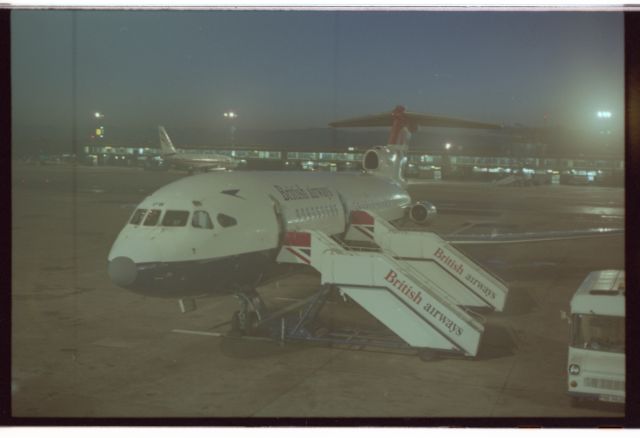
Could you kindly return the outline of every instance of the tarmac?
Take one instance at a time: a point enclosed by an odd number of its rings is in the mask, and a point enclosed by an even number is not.
[[[233,338],[224,336],[227,322],[239,304],[232,295],[197,300],[197,310],[182,314],[176,301],[139,296],[112,285],[107,274],[107,255],[114,240],[135,207],[148,193],[186,174],[173,171],[158,172],[129,168],[58,165],[37,166],[15,162],[12,169],[12,287],[11,414],[18,418],[270,418],[412,418],[416,419],[495,418],[535,418],[602,418],[602,425],[624,416],[623,406],[595,403],[573,408],[567,395],[566,365],[569,329],[559,312],[568,310],[572,294],[590,270],[624,268],[624,236],[498,245],[463,246],[463,251],[506,281],[511,290],[503,313],[486,314],[485,334],[477,358],[440,358],[426,363],[411,352],[404,352]],[[409,190],[414,199],[429,200],[439,208],[439,216],[429,230],[444,234],[465,230],[542,231],[624,226],[624,189],[586,186],[501,187],[490,183],[412,181]],[[312,294],[319,287],[319,275],[302,269],[258,288],[269,307],[280,308]],[[354,304],[335,299],[320,314],[329,325],[376,326],[376,322]],[[183,330],[207,332],[213,336],[190,335]]]

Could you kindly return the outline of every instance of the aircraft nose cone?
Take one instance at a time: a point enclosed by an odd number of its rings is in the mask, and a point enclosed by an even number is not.
[[[135,281],[137,274],[137,269],[135,263],[129,257],[117,257],[109,262],[108,269],[108,273],[113,283],[121,287],[126,287],[130,285]]]

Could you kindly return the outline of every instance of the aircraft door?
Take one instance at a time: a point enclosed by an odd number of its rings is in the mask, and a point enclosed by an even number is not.
[[[286,223],[280,202],[273,196],[269,195],[269,196],[272,201],[274,214],[275,216],[278,228],[278,248],[280,248],[284,242],[285,233],[286,229]]]
[[[339,192],[337,192],[339,201],[339,205],[341,206],[342,214],[342,218],[341,218],[344,225],[344,229],[343,233],[346,233],[347,230],[349,225],[350,215],[350,211],[348,207],[348,205],[343,195]]]

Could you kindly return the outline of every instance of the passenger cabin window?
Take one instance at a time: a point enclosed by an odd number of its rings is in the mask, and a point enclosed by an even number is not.
[[[135,225],[140,225],[141,222],[143,218],[147,211],[147,209],[137,209],[132,216],[129,223]]]
[[[233,226],[237,224],[237,220],[234,218],[230,216],[221,213],[217,215],[217,219],[219,223],[222,227],[228,227]]]
[[[178,227],[186,225],[189,217],[189,212],[187,211],[168,210],[164,216],[162,221],[162,225],[165,226]]]
[[[194,228],[213,229],[213,225],[209,215],[206,211],[196,210],[193,215],[191,223]]]
[[[157,225],[158,222],[161,214],[161,210],[155,209],[151,209],[153,210],[150,210],[144,221],[144,226],[153,226]]]

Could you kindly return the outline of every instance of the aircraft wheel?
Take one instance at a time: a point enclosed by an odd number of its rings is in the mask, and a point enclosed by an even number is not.
[[[245,321],[245,327],[244,331],[246,335],[255,335],[257,332],[257,328],[259,320],[256,312],[251,311],[247,313]]]
[[[229,332],[230,335],[235,336],[252,335],[256,334],[259,320],[256,312],[247,312],[243,314],[239,311],[235,311],[233,315],[231,321],[231,328]]]
[[[234,336],[240,336],[244,333],[243,332],[241,325],[240,311],[235,311],[232,316],[231,321],[231,327],[229,331],[229,335]]]

